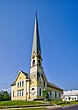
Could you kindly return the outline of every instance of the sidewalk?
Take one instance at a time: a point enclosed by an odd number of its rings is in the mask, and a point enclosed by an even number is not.
[[[46,110],[61,110],[62,107],[60,106],[48,106]]]
[[[48,106],[42,107],[44,106],[38,106],[40,107],[31,107],[19,108],[14,108],[16,107],[12,108],[6,108],[0,109],[1,110],[15,110],[20,109],[18,110],[23,109],[21,110],[28,109],[26,110],[30,109],[33,110],[35,108],[35,109],[39,108],[43,108],[43,110],[59,110],[63,107],[59,106]]]

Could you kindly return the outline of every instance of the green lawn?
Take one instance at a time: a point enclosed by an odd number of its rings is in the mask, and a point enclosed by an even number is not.
[[[30,106],[34,105],[35,106],[40,104],[44,104],[44,102],[42,101],[0,101],[0,106],[17,106],[30,105]]]
[[[0,101],[0,107],[4,108],[7,107],[21,106],[31,106],[29,107],[31,108],[26,107],[28,108],[19,109],[21,108],[13,109],[15,108],[11,109],[10,107],[10,110],[45,110],[46,107],[45,106],[37,107],[36,106],[38,105],[45,104],[45,101]],[[32,106],[36,107],[35,108],[31,107]]]
[[[68,102],[59,100],[54,100],[49,103],[58,105],[62,106],[65,106],[74,105],[78,104],[78,102],[76,101],[72,101]]]
[[[42,108],[42,106],[39,108],[35,108],[38,110],[45,110],[43,109],[47,107],[45,106],[46,104],[55,105],[66,106],[78,104],[78,102],[76,101],[68,102],[64,102],[60,100],[56,101],[58,100],[53,100],[51,101],[0,101],[0,107],[9,107],[10,106],[11,107],[18,106],[22,107],[20,106],[30,106],[31,108],[27,108],[26,110],[30,110],[32,110],[30,109],[35,110],[34,107],[33,109],[32,106],[37,107],[39,105],[45,104]],[[23,110],[24,110],[26,109],[22,109]],[[18,108],[17,110],[19,110]],[[21,110],[21,109],[20,109],[20,110]]]

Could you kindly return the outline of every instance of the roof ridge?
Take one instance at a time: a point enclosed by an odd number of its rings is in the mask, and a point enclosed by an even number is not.
[[[49,82],[47,83],[50,84],[52,86],[61,90],[64,90],[62,89],[53,83]]]

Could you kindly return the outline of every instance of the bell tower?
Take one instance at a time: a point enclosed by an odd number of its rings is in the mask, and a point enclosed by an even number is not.
[[[31,58],[30,73],[30,77],[31,81],[30,88],[30,97],[34,99],[37,99],[42,97],[42,90],[47,87],[47,80],[43,70],[42,63],[42,59],[41,48],[39,35],[38,22],[37,11],[36,13],[35,19],[34,32],[33,38],[32,49]]]

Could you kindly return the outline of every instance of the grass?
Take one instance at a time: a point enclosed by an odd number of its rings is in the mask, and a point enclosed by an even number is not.
[[[54,100],[50,101],[0,101],[0,107],[8,107],[21,106],[30,106],[31,108],[28,108],[28,107],[25,109],[16,109],[19,110],[36,110],[34,109],[39,110],[45,110],[46,107],[45,106],[47,104],[54,105],[67,106],[74,105],[78,104],[78,102],[77,101],[73,101],[69,102],[58,100]],[[45,104],[43,108],[43,106],[42,106],[39,108],[36,107],[39,105],[43,105],[41,104]],[[32,106],[33,106],[36,108],[32,108]]]
[[[15,109],[17,108],[13,109],[15,108],[11,109],[10,107],[10,110],[45,110],[46,107],[45,106],[37,107],[35,106],[39,105],[44,104],[46,103],[43,101],[0,101],[0,107],[4,107],[2,108],[8,107],[21,106],[30,106],[28,109],[28,107],[21,109],[23,108],[19,108]],[[33,106],[35,107],[30,107]]]
[[[1,101],[0,104],[0,106],[21,106],[25,105],[32,106],[32,105],[35,106],[40,104],[44,104],[44,102],[38,101]]]
[[[58,100],[54,100],[49,103],[62,106],[67,106],[74,105],[78,104],[78,102],[76,101],[70,101],[70,102]]]

